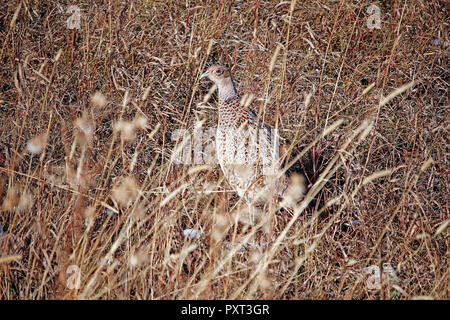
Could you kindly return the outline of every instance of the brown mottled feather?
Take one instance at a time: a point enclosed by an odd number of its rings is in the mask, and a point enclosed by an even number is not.
[[[251,203],[267,200],[275,194],[282,195],[287,186],[287,178],[283,175],[279,176],[278,144],[271,130],[263,122],[259,120],[255,112],[248,106],[242,105],[241,100],[235,88],[231,75],[227,69],[221,66],[213,65],[203,76],[207,76],[218,85],[219,93],[219,102],[218,106],[219,118],[216,139],[217,157],[222,170],[230,185],[236,190],[239,195]]]

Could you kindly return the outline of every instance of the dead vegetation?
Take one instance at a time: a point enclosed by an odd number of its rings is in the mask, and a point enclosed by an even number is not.
[[[409,299],[419,297],[449,299],[448,117],[449,45],[448,33],[449,7],[445,1],[187,1],[77,1],[80,12],[80,28],[74,28],[73,11],[67,12],[72,3],[23,0],[0,3],[0,243],[0,298],[7,299]],[[217,120],[214,97],[209,91],[210,82],[199,82],[199,75],[213,62],[222,62],[230,67],[240,91],[254,94],[254,106],[268,125],[278,128],[293,166],[308,172],[309,192],[295,209],[279,208],[280,203],[263,208],[266,219],[254,227],[238,221],[245,207],[229,188],[217,165],[193,162],[179,165],[173,152],[182,139],[174,139],[173,132],[182,129],[191,133],[200,120],[205,128],[212,128]],[[369,5],[374,4],[380,9],[381,28],[368,29]]]

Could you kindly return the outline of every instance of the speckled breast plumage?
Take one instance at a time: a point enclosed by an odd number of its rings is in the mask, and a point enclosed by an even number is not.
[[[222,170],[231,187],[248,202],[253,203],[266,200],[275,194],[282,194],[285,188],[286,183],[284,175],[279,177],[278,141],[270,129],[259,120],[254,112],[249,108],[241,105],[240,98],[236,96],[223,101],[219,101],[219,120],[216,137],[216,148],[218,160]]]

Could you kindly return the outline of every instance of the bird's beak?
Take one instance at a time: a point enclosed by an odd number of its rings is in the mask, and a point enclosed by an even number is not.
[[[208,74],[210,73],[206,72],[204,73],[200,76],[200,80],[201,79],[210,75]]]

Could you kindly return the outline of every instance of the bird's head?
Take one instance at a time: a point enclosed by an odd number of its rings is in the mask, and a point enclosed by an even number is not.
[[[208,68],[206,72],[201,75],[200,79],[207,77],[218,85],[224,84],[227,80],[231,79],[231,77],[230,73],[227,68],[219,65],[213,65]]]

